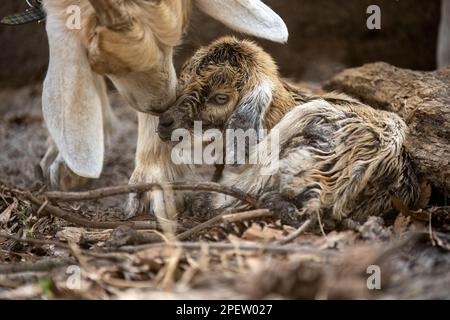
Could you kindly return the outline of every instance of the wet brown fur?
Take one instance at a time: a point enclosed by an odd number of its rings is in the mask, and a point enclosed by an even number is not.
[[[335,93],[328,93],[321,96],[314,96],[288,83],[280,78],[277,67],[272,58],[253,42],[227,37],[216,41],[207,47],[201,49],[186,63],[180,76],[176,105],[167,111],[162,117],[171,117],[174,121],[173,128],[192,128],[194,120],[202,120],[205,128],[216,128],[224,130],[231,117],[237,113],[241,103],[261,87],[261,83],[269,83],[271,87],[271,99],[268,106],[258,109],[264,129],[278,129],[281,147],[279,170],[270,176],[261,176],[260,165],[225,166],[221,180],[225,184],[234,186],[261,197],[262,203],[275,210],[280,210],[288,222],[297,219],[297,215],[320,215],[323,220],[340,221],[347,216],[359,220],[364,220],[371,215],[384,215],[392,209],[390,198],[394,196],[402,201],[405,206],[413,208],[419,197],[419,187],[407,153],[404,149],[403,142],[408,131],[406,124],[395,114],[374,109],[346,95]],[[219,107],[209,101],[219,93],[228,94],[229,102]],[[235,205],[231,200],[217,196],[211,206],[220,207]],[[255,105],[258,100],[255,93]],[[249,117],[256,116],[250,112]]]
[[[183,33],[187,27],[192,7],[191,0],[184,0],[146,1],[142,0],[134,1],[116,1],[129,16],[131,22],[124,30],[118,30],[100,26],[96,13],[88,0],[45,0],[44,4],[47,11],[64,21],[68,19],[67,8],[73,5],[79,6],[81,15],[81,28],[72,30],[86,48],[92,68],[100,74],[118,74],[128,72],[137,72],[146,71],[154,67],[162,58],[161,56],[166,48],[172,48],[178,45]],[[179,19],[174,19],[175,15]]]

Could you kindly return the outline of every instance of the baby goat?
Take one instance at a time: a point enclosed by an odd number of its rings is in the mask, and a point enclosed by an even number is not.
[[[280,78],[276,65],[271,57],[253,42],[227,37],[213,42],[210,46],[202,48],[184,65],[180,77],[176,103],[160,117],[159,134],[164,141],[170,141],[173,129],[182,128],[193,131],[195,121],[202,121],[203,128],[215,128],[224,132],[229,129],[256,130],[267,129],[270,133],[264,137],[259,136],[258,146],[268,147],[275,138],[279,139],[279,168],[271,174],[262,173],[274,156],[270,152],[255,165],[238,165],[234,163],[224,164],[220,183],[238,188],[260,198],[262,206],[269,208],[280,214],[283,222],[295,224],[301,215],[320,215],[323,221],[334,223],[348,217],[360,221],[371,215],[383,215],[392,209],[391,196],[397,197],[406,207],[414,207],[419,196],[418,183],[403,145],[408,129],[406,125],[396,114],[374,109],[343,94],[331,93],[318,96],[303,92]],[[207,197],[207,205],[198,206],[195,210],[208,210],[238,205],[232,199],[216,195]],[[225,154],[234,148],[234,141],[225,141]],[[246,156],[250,157],[255,151],[254,145]]]

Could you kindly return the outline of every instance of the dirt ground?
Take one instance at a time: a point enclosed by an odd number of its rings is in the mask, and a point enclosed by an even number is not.
[[[122,299],[139,298],[152,299],[177,298],[186,299],[267,298],[322,299],[329,298],[390,299],[399,298],[450,299],[450,207],[429,208],[419,213],[422,217],[431,215],[431,220],[419,221],[412,216],[406,217],[401,214],[387,223],[380,218],[371,218],[362,226],[348,220],[348,229],[329,233],[325,236],[318,232],[306,232],[286,243],[286,236],[296,230],[282,225],[275,218],[256,219],[233,223],[224,222],[195,234],[184,244],[163,242],[148,244],[136,240],[155,235],[154,231],[140,231],[139,236],[128,228],[110,229],[87,229],[54,217],[42,215],[42,210],[30,204],[22,189],[36,191],[42,186],[37,178],[35,168],[45,151],[46,132],[42,121],[39,86],[0,91],[0,298],[12,299],[23,298],[79,298]],[[87,187],[92,188],[126,184],[133,169],[136,135],[136,116],[117,95],[111,93],[111,102],[120,122],[116,125],[108,152],[102,177]],[[121,211],[126,196],[118,196],[100,201],[66,204],[52,203],[75,215],[94,220],[117,221],[115,213]],[[180,216],[178,226],[180,231],[188,230],[202,222],[193,218]],[[368,284],[377,287],[377,281],[370,276],[380,270],[380,289],[368,290]],[[154,221],[153,217],[143,216],[136,219]]]

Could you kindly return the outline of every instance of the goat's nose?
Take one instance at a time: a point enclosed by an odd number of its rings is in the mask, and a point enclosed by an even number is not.
[[[160,117],[159,121],[159,125],[164,128],[170,128],[174,123],[174,119],[170,116],[166,114],[164,114]]]

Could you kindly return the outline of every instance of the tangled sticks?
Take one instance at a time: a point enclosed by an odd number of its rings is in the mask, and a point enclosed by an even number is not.
[[[236,209],[232,210],[226,210],[213,218],[190,229],[176,236],[176,240],[181,241],[188,239],[193,236],[222,222],[235,222],[273,216],[271,211],[264,209],[259,209],[258,199],[235,188],[222,186],[219,184],[210,182],[202,183],[174,182],[164,185],[153,183],[110,187],[81,192],[61,192],[57,191],[45,192],[38,194],[33,194],[28,191],[24,191],[3,187],[1,188],[19,197],[24,198],[39,208],[37,212],[42,212],[59,218],[82,227],[97,229],[104,229],[127,228],[131,233],[135,234],[139,244],[151,242],[157,242],[160,237],[146,237],[138,236],[137,230],[141,230],[158,229],[158,223],[151,221],[93,221],[82,217],[73,212],[69,212],[51,203],[93,200],[125,194],[132,193],[140,193],[159,189],[164,191],[166,187],[178,191],[197,191],[221,193],[238,199],[254,210],[240,212]],[[301,234],[306,228],[310,226],[311,221],[307,220],[297,231],[287,237],[283,243],[287,243],[293,240]]]

